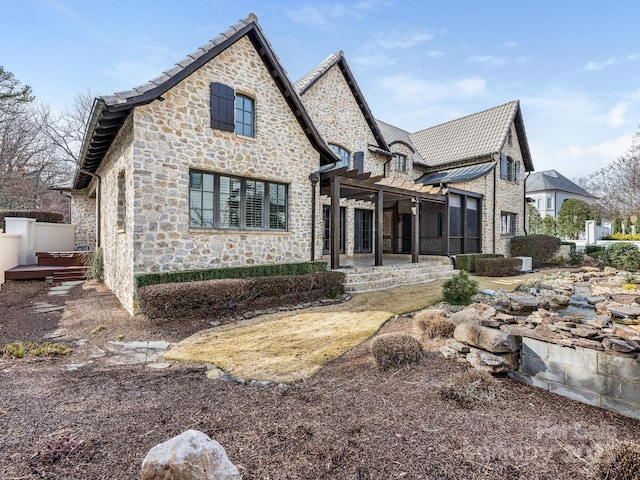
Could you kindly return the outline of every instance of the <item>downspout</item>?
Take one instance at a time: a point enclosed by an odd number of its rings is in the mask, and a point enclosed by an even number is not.
[[[495,254],[496,252],[496,212],[497,206],[496,193],[497,181],[496,172],[497,168],[493,168],[493,204],[492,227],[492,253]]]
[[[386,177],[387,177],[387,166],[389,165],[393,158],[388,159],[383,165],[383,176]]]
[[[96,179],[97,186],[96,189],[96,249],[101,247],[101,186],[102,178],[97,174],[88,170],[81,168],[77,169],[82,173],[89,175]]]
[[[315,260],[316,229],[316,186],[320,179],[320,175],[318,172],[314,172],[309,175],[309,179],[311,182],[311,196],[312,200],[311,215],[311,261],[314,262]]]
[[[528,205],[526,197],[526,183],[528,178],[531,173],[532,172],[528,171],[524,179],[523,200],[523,226],[524,234],[528,236],[527,221],[527,215]]]

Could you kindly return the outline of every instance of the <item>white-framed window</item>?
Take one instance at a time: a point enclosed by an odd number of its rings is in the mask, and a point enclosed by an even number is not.
[[[552,209],[552,197],[549,195],[547,195],[546,198],[546,209]]]
[[[286,230],[288,223],[288,186],[285,184],[199,171],[192,169],[189,173],[189,227],[195,229],[232,229],[255,230]]]

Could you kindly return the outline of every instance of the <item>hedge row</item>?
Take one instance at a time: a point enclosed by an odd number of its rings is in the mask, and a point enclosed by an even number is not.
[[[5,218],[8,217],[35,218],[37,222],[58,223],[63,223],[64,217],[61,213],[45,211],[17,210],[0,210],[0,229],[5,231]]]
[[[326,271],[327,267],[326,262],[306,262],[302,263],[265,265],[245,267],[224,268],[197,270],[188,270],[182,271],[138,274],[135,278],[135,285],[137,289],[146,286],[171,283],[176,283],[224,279],[279,276],[298,275]]]
[[[476,272],[476,263],[477,259],[490,258],[501,258],[504,256],[500,254],[484,254],[477,253],[473,254],[464,254],[456,255],[455,260],[455,268],[459,270],[464,270],[470,273]]]
[[[561,244],[561,240],[556,237],[544,235],[529,235],[527,236],[515,236],[511,238],[510,245],[510,253],[512,257],[524,256],[532,258],[532,264],[533,268],[538,268],[548,263],[557,251]]]
[[[484,258],[476,260],[477,274],[481,276],[498,277],[519,275],[522,264],[522,260],[515,258]]]
[[[226,318],[233,314],[316,301],[321,299],[334,297],[343,293],[344,273],[325,271],[298,275],[210,280],[187,283],[173,283],[144,286],[138,289],[138,300],[141,311],[149,318],[154,320]]]

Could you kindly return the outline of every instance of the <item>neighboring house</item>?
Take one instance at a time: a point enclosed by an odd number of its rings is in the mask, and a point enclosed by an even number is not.
[[[555,170],[549,170],[545,171],[532,173],[527,179],[526,184],[526,196],[531,199],[533,205],[539,212],[542,218],[550,216],[556,219],[559,211],[566,199],[578,199],[590,204],[596,203],[597,198],[578,185],[568,179]]]
[[[449,255],[472,252],[508,253],[508,237],[524,232],[525,204],[521,172],[533,169],[518,101],[412,134],[375,120],[341,52],[331,56],[293,86],[253,14],[224,34],[196,51],[158,78],[133,90],[96,98],[73,187],[72,215],[84,247],[103,246],[106,282],[129,312],[134,312],[134,277],[141,273],[309,261],[328,255],[333,269],[340,265],[340,255],[373,255],[372,264],[381,265],[383,253],[409,253],[415,263],[421,254]]]

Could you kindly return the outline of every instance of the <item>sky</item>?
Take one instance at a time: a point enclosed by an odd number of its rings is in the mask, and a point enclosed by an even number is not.
[[[506,1],[364,0],[358,1],[220,0],[0,0],[0,65],[32,88],[37,100],[61,111],[79,94],[102,95],[133,88],[157,76],[253,12],[293,83],[331,54],[342,50],[374,117],[412,132],[519,99],[536,172],[553,169],[574,180],[587,176],[625,154],[640,123],[640,47],[638,25],[640,3],[635,0],[566,0]]]

